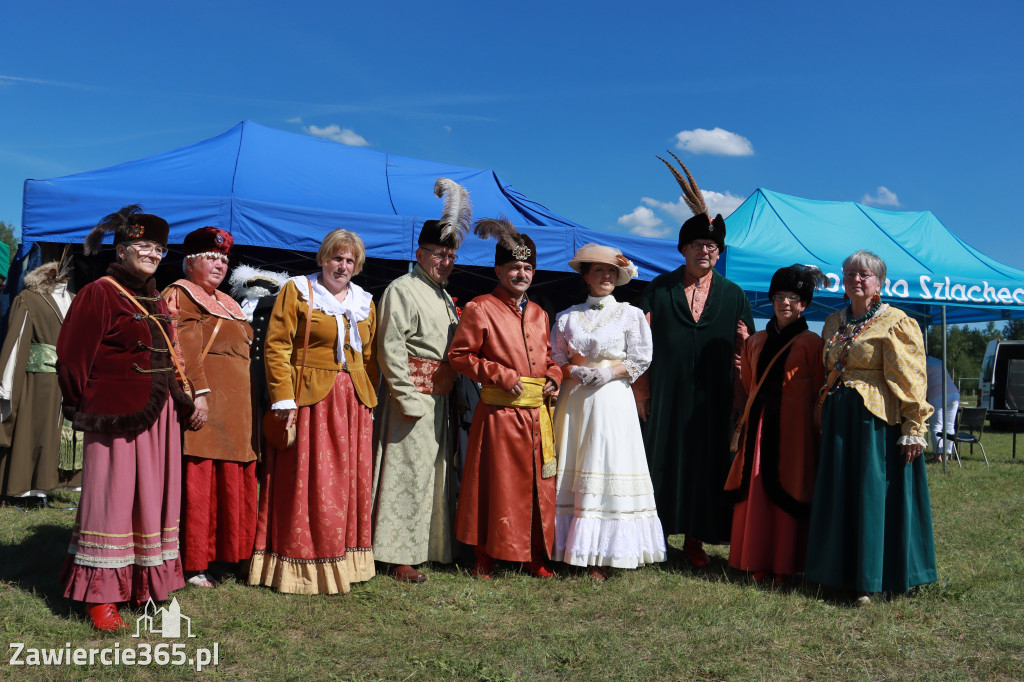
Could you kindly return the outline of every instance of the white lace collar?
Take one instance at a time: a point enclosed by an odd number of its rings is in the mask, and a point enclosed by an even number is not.
[[[344,353],[345,319],[349,321],[348,342],[356,353],[362,352],[362,343],[357,327],[357,323],[368,318],[373,296],[351,281],[344,301],[338,301],[330,291],[320,283],[319,273],[309,275],[300,275],[291,278],[302,299],[307,299],[309,288],[307,281],[312,284],[313,298],[312,307],[336,319],[338,327],[338,342],[336,350],[336,357],[339,363],[345,363]]]

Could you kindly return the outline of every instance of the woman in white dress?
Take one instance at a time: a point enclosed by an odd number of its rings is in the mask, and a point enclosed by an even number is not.
[[[586,301],[557,314],[551,336],[553,358],[562,367],[564,379],[556,407],[554,430],[559,452],[558,461],[554,559],[573,565],[587,566],[592,579],[603,582],[607,576],[607,567],[628,568],[665,560],[666,545],[657,512],[636,407],[630,385],[649,367],[652,357],[652,336],[647,320],[638,308],[615,300],[612,294],[615,287],[626,283],[636,275],[636,267],[616,249],[591,243],[579,248],[568,265],[582,274],[590,293]]]

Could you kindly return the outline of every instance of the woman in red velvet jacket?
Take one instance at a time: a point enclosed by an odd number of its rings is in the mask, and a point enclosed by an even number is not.
[[[102,278],[84,287],[71,305],[57,343],[57,368],[65,415],[85,436],[81,500],[62,577],[65,597],[84,602],[96,630],[112,631],[128,627],[117,613],[116,602],[164,600],[170,592],[185,585],[177,547],[181,484],[181,422],[192,414],[193,403],[176,379],[174,336],[167,309],[156,290],[153,275],[166,252],[169,225],[160,217],[141,213],[136,205],[105,217],[86,239],[86,255],[96,253],[105,232],[114,232],[118,260]]]

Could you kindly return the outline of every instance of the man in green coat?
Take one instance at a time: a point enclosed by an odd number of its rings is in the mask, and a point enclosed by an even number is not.
[[[729,444],[741,345],[754,328],[749,302],[740,288],[713,270],[724,248],[725,222],[720,214],[713,221],[705,211],[686,221],[680,229],[678,247],[686,262],[678,270],[658,276],[647,287],[639,305],[650,317],[654,346],[653,361],[649,373],[649,396],[638,386],[638,406],[645,423],[644,438],[658,512],[666,535],[685,533],[684,551],[692,564],[701,568],[711,563],[701,543],[729,543],[732,509],[722,493],[731,463]]]

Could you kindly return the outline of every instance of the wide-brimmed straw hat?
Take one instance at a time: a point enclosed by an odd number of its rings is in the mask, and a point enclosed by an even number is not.
[[[589,243],[580,247],[569,262],[569,266],[579,273],[582,263],[600,263],[615,266],[618,270],[618,276],[616,282],[616,286],[624,285],[637,276],[638,271],[635,265],[621,253],[619,249],[593,243]]]

